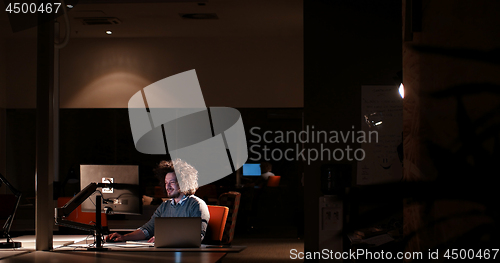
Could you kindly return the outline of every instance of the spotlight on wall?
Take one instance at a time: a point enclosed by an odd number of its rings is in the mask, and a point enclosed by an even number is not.
[[[399,87],[399,93],[402,98],[404,98],[404,86],[402,82]]]

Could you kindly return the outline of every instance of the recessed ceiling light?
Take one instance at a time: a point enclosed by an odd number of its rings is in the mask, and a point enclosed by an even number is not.
[[[112,31],[108,30],[107,29],[106,34],[111,35],[112,33]]]
[[[67,8],[72,9],[74,6],[70,4],[69,5],[68,3]]]

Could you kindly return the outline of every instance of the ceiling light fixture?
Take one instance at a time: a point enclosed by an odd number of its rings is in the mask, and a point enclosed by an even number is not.
[[[111,35],[112,33],[112,31],[108,30],[107,29],[106,34]]]

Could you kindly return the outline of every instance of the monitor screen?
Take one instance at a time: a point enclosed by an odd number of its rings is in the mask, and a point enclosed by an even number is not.
[[[127,184],[132,185],[138,188],[139,182],[139,168],[135,165],[80,165],[80,181],[81,189],[83,189],[92,182],[97,183],[106,183]],[[106,211],[111,214],[129,214],[138,215],[142,214],[142,196],[136,191],[130,189],[102,188],[97,188],[102,194],[102,199],[107,201],[101,204],[102,212]],[[83,212],[95,212],[96,207],[95,203],[96,197],[100,193],[97,191],[84,201],[81,206]]]
[[[261,173],[260,164],[256,164],[246,163],[248,164],[243,164],[243,176],[261,176]]]

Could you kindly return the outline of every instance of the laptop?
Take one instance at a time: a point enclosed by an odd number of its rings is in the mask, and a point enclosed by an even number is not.
[[[155,240],[154,244],[155,248],[197,248],[201,246],[201,217],[155,217]]]

